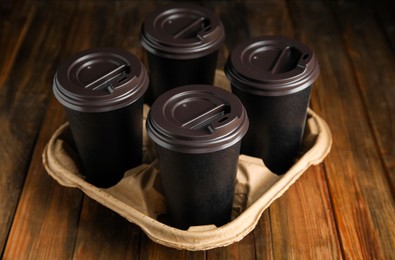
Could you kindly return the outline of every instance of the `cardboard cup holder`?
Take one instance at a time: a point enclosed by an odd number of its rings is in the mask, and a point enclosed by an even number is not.
[[[75,187],[80,189],[88,196],[139,226],[154,242],[173,248],[197,251],[226,246],[235,242],[239,241],[255,228],[263,212],[267,208],[278,198],[312,165],[316,165],[322,162],[331,149],[332,138],[328,124],[309,108],[303,143],[299,158],[291,168],[283,175],[275,175],[266,167],[261,159],[240,154],[239,160],[233,205],[232,220],[219,228],[214,225],[198,226],[193,226],[186,230],[176,229],[166,224],[166,205],[161,189],[160,174],[157,165],[153,143],[149,140],[144,126],[143,141],[143,154],[145,163],[135,168],[128,170],[122,180],[111,188],[99,188],[85,181],[79,170],[77,156],[68,123],[61,126],[52,136],[43,153],[43,163],[48,173],[60,184],[67,187]],[[230,87],[222,71],[217,70],[216,74],[215,85],[230,90]],[[145,120],[149,107],[145,105],[143,123],[145,127]]]

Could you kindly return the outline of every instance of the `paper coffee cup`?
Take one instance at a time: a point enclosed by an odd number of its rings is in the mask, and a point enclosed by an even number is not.
[[[314,53],[309,47],[298,41],[286,37],[276,36],[265,36],[251,39],[237,46],[231,53],[225,67],[225,73],[231,83],[233,93],[238,96],[246,108],[250,121],[250,127],[242,144],[241,153],[262,158],[267,167],[275,173],[280,174],[284,173],[293,165],[298,153],[304,130],[312,85],[319,74],[319,66]]]
[[[240,149],[240,143],[248,128],[248,118],[245,110],[239,99],[231,93],[220,88],[206,85],[190,85],[173,89],[160,96],[154,103],[149,112],[147,120],[147,133],[155,143],[163,188],[171,223],[175,228],[186,229],[191,226],[213,224],[220,227],[230,221],[234,191],[237,166]]]
[[[161,8],[149,14],[146,18],[141,29],[141,43],[146,50],[151,83],[148,93],[148,97],[147,103],[151,104],[155,99],[168,90],[180,86],[192,84],[213,84],[214,77],[217,64],[218,51],[224,42],[225,34],[223,25],[219,17],[208,9],[199,6],[179,4]]]
[[[142,128],[143,96],[148,86],[148,75],[142,63],[132,54],[124,50],[113,48],[100,48],[82,51],[74,55],[62,63],[58,69],[53,81],[53,91],[55,96],[64,107],[83,169],[82,169],[87,181],[99,187],[109,187],[121,180],[126,170],[141,164],[142,158]]]

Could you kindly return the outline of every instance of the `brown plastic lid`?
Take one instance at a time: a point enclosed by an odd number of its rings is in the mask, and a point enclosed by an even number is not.
[[[147,131],[151,139],[157,144],[168,149],[179,152],[188,153],[207,153],[221,150],[231,146],[240,141],[247,131],[249,123],[247,115],[243,105],[237,97],[232,93],[217,87],[206,85],[188,85],[170,90],[161,95],[153,104],[150,110],[147,120]]]
[[[103,112],[115,110],[126,106],[134,102],[143,96],[148,86],[149,81],[147,73],[142,63],[132,54],[121,49],[113,48],[98,48],[82,51],[77,53],[62,63],[58,69],[53,82],[53,91],[55,96],[59,101],[64,106],[77,111],[88,112]]]
[[[237,46],[232,52],[225,66],[225,72],[233,86],[247,92],[258,95],[273,96],[278,96],[290,94],[300,91],[311,85],[315,81],[319,74],[319,65],[313,51],[306,45],[296,40],[281,36],[266,36],[251,39]]]
[[[199,6],[179,4],[158,9],[147,16],[141,28],[141,42],[146,50],[156,55],[169,58],[180,59],[189,59],[201,57],[209,54],[217,50],[224,41],[225,35],[224,27],[219,17],[209,10]]]

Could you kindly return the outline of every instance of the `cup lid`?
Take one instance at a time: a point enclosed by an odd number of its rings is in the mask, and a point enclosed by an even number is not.
[[[251,39],[240,44],[232,51],[225,66],[225,72],[228,78],[235,87],[247,92],[258,95],[273,96],[278,96],[290,94],[300,91],[311,85],[315,81],[319,74],[319,65],[314,53],[308,46],[296,40],[281,36],[265,36]]]
[[[146,50],[156,55],[169,58],[180,59],[189,59],[201,57],[211,53],[218,49],[224,41],[225,33],[222,22],[216,14],[205,8],[199,6],[180,4],[169,6],[158,9],[147,16],[141,28],[141,42]]]
[[[249,123],[246,111],[240,100],[232,93],[218,87],[207,85],[188,85],[169,90],[160,96],[153,104],[149,112],[146,125],[148,134],[155,143],[161,146],[174,151],[186,153],[207,153],[221,150],[231,146],[240,141],[247,131]]]
[[[103,112],[110,111],[124,107],[134,102],[143,96],[148,86],[148,75],[142,63],[132,54],[121,49],[113,48],[98,48],[82,51],[77,53],[66,60],[60,65],[54,77],[53,86],[53,91],[55,96],[62,105],[74,110],[84,112]]]

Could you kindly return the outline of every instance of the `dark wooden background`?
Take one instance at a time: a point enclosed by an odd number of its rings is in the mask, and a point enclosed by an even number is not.
[[[143,53],[138,36],[141,24],[146,14],[169,1],[45,1],[1,0],[0,5],[0,256],[6,259],[224,259],[292,259],[395,259],[395,209],[394,205],[395,149],[395,2],[387,0],[347,1],[295,1],[291,0],[255,1],[198,1],[194,3],[211,8],[222,18],[227,32],[226,44],[220,53],[218,68],[222,68],[230,50],[240,42],[254,36],[280,34],[296,38],[306,43],[314,49],[321,66],[321,74],[313,89],[311,106],[331,126],[334,142],[331,152],[322,164],[312,167],[279,199],[265,211],[256,228],[240,242],[223,248],[197,252],[180,251],[159,245],[151,241],[140,228],[92,200],[76,189],[62,187],[47,175],[42,165],[41,154],[52,133],[65,121],[63,110],[52,95],[52,79],[60,61],[80,50],[93,47],[110,46],[125,48],[143,59]]]

